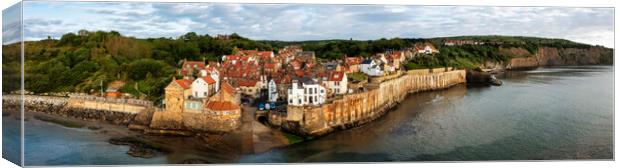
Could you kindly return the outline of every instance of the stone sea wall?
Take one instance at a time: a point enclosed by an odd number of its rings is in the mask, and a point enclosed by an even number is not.
[[[189,131],[194,132],[229,132],[237,129],[240,124],[240,111],[235,115],[230,115],[212,114],[204,112],[173,112],[160,110],[153,113],[152,118],[149,123],[148,128],[144,130],[149,133],[174,134],[181,133]]]
[[[91,121],[104,121],[112,124],[121,125],[128,125],[132,121],[136,114],[127,112],[114,111],[74,107],[75,106],[69,106],[70,99],[66,97],[44,96],[28,95],[24,95],[23,99],[24,101],[24,109],[26,113],[35,112],[51,114],[57,116],[68,117]],[[18,106],[21,100],[19,95],[3,95],[3,106]]]
[[[301,135],[318,136],[323,135],[338,129],[345,129],[366,123],[375,119],[381,116],[399,103],[410,93],[438,89],[442,89],[465,82],[466,72],[463,70],[454,70],[451,68],[438,68],[436,69],[414,70],[399,74],[399,77],[391,77],[378,83],[372,82],[367,85],[368,90],[363,92],[345,95],[330,101],[320,106],[287,106],[287,114],[269,114],[269,123],[291,132]]]
[[[108,111],[114,111],[119,112],[132,113],[136,114],[152,106],[151,102],[143,100],[131,99],[108,98],[91,96],[85,95],[71,95],[67,102],[67,106],[80,109],[86,109]]]

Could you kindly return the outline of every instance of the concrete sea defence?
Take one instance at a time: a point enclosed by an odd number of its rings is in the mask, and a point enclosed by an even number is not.
[[[285,114],[275,112],[267,114],[269,119],[270,124],[299,135],[310,136],[321,136],[339,129],[345,129],[364,124],[378,118],[391,109],[398,105],[410,93],[447,88],[456,84],[465,83],[466,79],[466,74],[465,70],[454,70],[451,68],[435,68],[437,69],[411,70],[406,72],[374,79],[366,86],[367,90],[351,94],[347,94],[329,101],[322,105],[318,106],[287,106],[287,113]]]

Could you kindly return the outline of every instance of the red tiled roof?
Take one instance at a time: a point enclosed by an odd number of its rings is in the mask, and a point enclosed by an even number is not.
[[[224,82],[221,84],[221,88],[223,92],[224,91],[230,94],[234,94],[235,90],[234,87],[232,87],[228,82]]]
[[[189,89],[191,85],[192,81],[187,79],[179,79],[174,81],[176,82],[176,83],[180,85],[183,89]]]
[[[331,73],[329,79],[327,80],[332,81],[342,81],[344,76],[344,73],[339,71],[335,71]]]
[[[233,55],[226,55],[226,59],[227,61],[230,60],[238,60],[239,58],[239,56]]]
[[[275,63],[265,63],[264,66],[265,68],[272,69],[275,67]]]
[[[265,57],[271,56],[272,52],[270,51],[263,51],[256,53],[260,56]]]
[[[217,111],[232,110],[236,110],[240,108],[239,106],[231,102],[227,101],[209,101],[206,108]]]
[[[201,69],[205,67],[205,63],[201,61],[184,61],[183,66],[181,67],[186,68],[187,66],[188,65],[193,68],[195,65],[196,67]]]
[[[201,78],[203,79],[203,80],[209,84],[213,84],[217,82],[212,78],[210,76],[206,76]]]
[[[356,65],[361,63],[363,59],[361,58],[363,57],[347,57],[346,60],[346,64],[351,65]]]
[[[239,81],[238,84],[239,86],[252,87],[256,86],[257,82],[256,80],[241,80],[243,81]]]
[[[303,77],[305,73],[303,72],[305,71],[299,70],[295,70],[295,75],[297,75],[299,77]]]
[[[430,46],[433,50],[437,50],[436,49],[432,44],[428,43],[425,43],[421,44],[423,43],[419,43],[415,45],[415,48],[418,50],[424,50],[426,46]]]

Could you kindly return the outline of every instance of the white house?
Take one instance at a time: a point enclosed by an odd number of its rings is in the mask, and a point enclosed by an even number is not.
[[[216,68],[212,67],[210,66],[212,65],[207,65],[204,69],[200,70],[200,77],[210,76],[215,82],[215,92],[219,91],[220,80],[219,77],[219,72]]]
[[[216,81],[209,76],[204,76],[206,77],[202,77],[195,80],[191,83],[191,89],[192,97],[197,98],[208,98],[211,94],[215,93],[215,87]]]
[[[432,44],[428,43],[419,44],[421,43],[419,43],[415,45],[415,47],[416,53],[421,54],[428,54],[439,53],[439,49],[438,51]]]
[[[363,61],[360,65],[360,71],[370,76],[381,76],[383,75],[383,71],[381,69],[380,65],[377,64],[377,62],[371,59],[370,59]]]
[[[274,80],[272,79],[271,79],[268,84],[268,101],[271,102],[276,102],[278,98],[278,93],[277,86]]]
[[[329,89],[331,90],[333,94],[342,95],[340,94],[345,94],[347,93],[347,89],[348,79],[346,73],[345,73],[341,71],[332,71],[332,72],[329,76],[326,81],[323,81],[324,85]]]
[[[315,105],[319,105],[325,102],[326,98],[326,90],[323,86],[318,84],[316,80],[305,77],[301,78],[293,79],[291,85],[288,90],[288,104],[294,106]]]

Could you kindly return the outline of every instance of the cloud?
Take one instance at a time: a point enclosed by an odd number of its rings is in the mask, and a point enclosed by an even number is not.
[[[21,30],[22,24],[20,20],[21,16],[21,5],[22,4],[18,3],[2,11],[3,16],[2,31],[2,44],[8,44],[15,43],[21,41],[21,36],[22,32]]]
[[[45,38],[48,34],[57,37],[67,32],[74,32],[80,29],[97,30],[116,30],[123,34],[142,38],[149,37],[177,37],[190,31],[202,34],[226,34],[235,32],[253,39],[290,40],[347,39],[351,38],[360,40],[398,37],[412,38],[421,38],[464,35],[511,35],[562,38],[586,43],[604,45],[613,48],[613,8],[528,7],[492,7],[456,6],[336,5],[296,4],[240,4],[218,3],[167,3],[121,2],[106,3],[98,2],[26,2],[25,10],[30,10],[25,17],[29,21],[25,23],[27,39]]]

